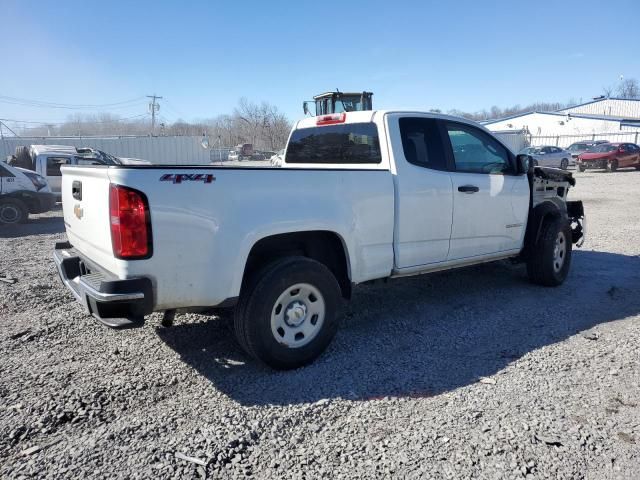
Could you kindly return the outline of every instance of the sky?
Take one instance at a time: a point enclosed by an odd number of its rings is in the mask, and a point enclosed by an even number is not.
[[[85,113],[110,112],[125,117],[147,114],[147,94],[160,94],[160,119],[171,123],[178,119],[195,120],[232,112],[241,96],[256,102],[269,101],[294,120],[303,116],[301,104],[315,94],[334,89],[374,92],[374,107],[476,111],[496,105],[502,107],[539,101],[589,100],[602,93],[603,87],[616,84],[621,76],[640,79],[638,43],[640,8],[639,0],[581,1],[388,1],[197,1],[170,2],[105,0],[63,1],[0,0],[0,21],[3,61],[0,70],[0,95],[68,105],[98,105],[81,109]],[[63,122],[75,109],[30,107],[8,103],[0,97],[0,118],[49,122]]]

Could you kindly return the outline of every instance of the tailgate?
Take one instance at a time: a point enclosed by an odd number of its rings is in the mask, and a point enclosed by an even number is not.
[[[83,167],[75,166],[65,166],[61,168],[62,174],[61,194],[65,226],[69,242],[85,257],[112,273],[116,273],[117,261],[113,255],[109,218],[109,168],[100,166]]]

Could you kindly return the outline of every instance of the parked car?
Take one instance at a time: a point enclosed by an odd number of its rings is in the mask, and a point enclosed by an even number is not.
[[[0,166],[0,224],[14,224],[26,222],[29,214],[43,213],[50,210],[54,207],[56,199],[44,177],[30,170],[12,166],[2,162]]]
[[[535,166],[539,166],[559,168],[566,170],[571,163],[572,157],[570,152],[555,146],[540,146],[536,147],[528,147],[519,152],[533,157]]]
[[[125,163],[136,164],[138,159],[126,159],[126,162],[114,156],[99,150],[60,145],[29,145],[17,147],[11,164],[24,169],[31,170],[46,178],[52,192],[60,199],[61,177],[60,169],[62,165],[74,164],[85,165],[113,165]]]
[[[569,188],[576,184],[571,173],[545,167],[529,168],[530,156],[516,156],[489,131],[466,119],[428,113],[397,111],[361,111],[306,118],[298,122],[291,133],[282,168],[222,166],[87,167],[72,165],[62,167],[63,212],[68,241],[55,244],[54,259],[63,282],[90,313],[109,326],[138,326],[152,311],[164,311],[167,325],[176,309],[206,306],[233,309],[235,335],[248,354],[277,369],[295,368],[310,363],[325,350],[337,330],[341,303],[350,297],[354,285],[370,281],[432,272],[509,258],[525,262],[531,282],[552,287],[562,284],[570,269],[572,244],[584,240],[581,223],[584,216],[582,201],[566,201]]]
[[[611,172],[621,168],[634,167],[640,171],[640,147],[632,143],[605,143],[597,146],[587,152],[580,154],[578,158],[577,165],[578,170],[583,172],[587,169],[606,169]]]
[[[610,143],[606,140],[597,140],[595,141],[582,141],[571,144],[567,149],[571,154],[572,158],[575,162],[580,154],[589,151],[598,145],[603,144]]]
[[[249,143],[244,143],[240,145],[237,145],[234,149],[229,152],[229,157],[227,158],[231,161],[236,161],[240,162],[244,160],[251,160],[251,158],[255,153],[253,150],[253,145]]]

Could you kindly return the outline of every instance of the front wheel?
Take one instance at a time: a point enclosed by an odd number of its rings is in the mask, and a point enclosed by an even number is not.
[[[21,200],[13,198],[8,198],[0,201],[0,224],[17,224],[26,222],[28,218],[28,208]]]
[[[578,165],[578,171],[580,172],[584,172],[586,171],[586,167],[582,165]]]
[[[569,163],[567,159],[562,159],[560,164],[560,168],[563,170],[567,170],[568,166]]]
[[[340,288],[336,279],[330,270],[324,265],[316,261],[303,257],[290,257],[276,261],[257,274],[245,285],[235,312],[234,324],[236,336],[240,344],[250,355],[275,369],[294,369],[310,363],[318,357],[327,347],[336,333],[338,312],[341,300]]]
[[[567,219],[559,217],[545,221],[539,238],[527,263],[527,270],[530,282],[545,286],[557,286],[562,284],[566,278],[570,268],[572,249],[572,238],[571,225]]]

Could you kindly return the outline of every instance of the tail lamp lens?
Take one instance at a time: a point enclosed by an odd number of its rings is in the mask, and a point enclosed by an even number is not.
[[[113,253],[116,258],[125,259],[148,258],[151,254],[151,236],[148,204],[145,195],[138,191],[118,185],[110,184],[110,224]]]

